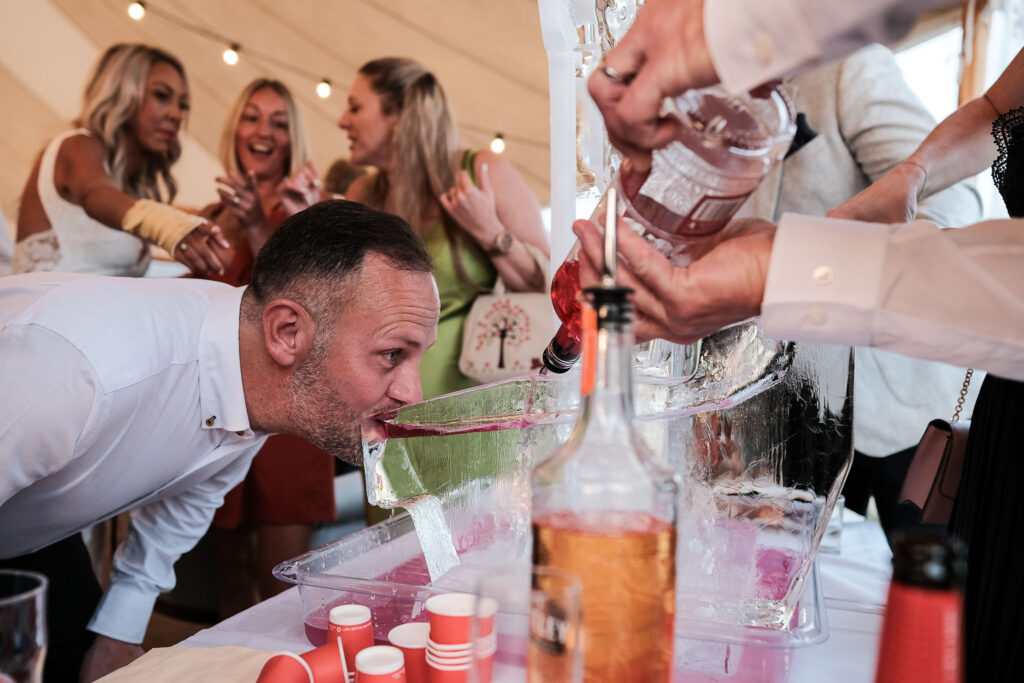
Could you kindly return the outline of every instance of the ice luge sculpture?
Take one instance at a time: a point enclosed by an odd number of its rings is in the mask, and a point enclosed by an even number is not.
[[[741,625],[787,630],[852,457],[852,351],[846,347],[778,343],[765,339],[753,322],[722,331],[706,339],[696,377],[686,382],[636,373],[635,394],[640,431],[657,455],[678,473],[680,480],[677,574],[677,615],[684,632],[708,633],[710,622],[728,628]],[[529,557],[529,477],[533,466],[567,439],[579,402],[577,377],[564,377],[529,376],[471,389],[405,407],[366,423],[364,430],[364,462],[371,501],[384,507],[407,507],[412,511],[434,580],[458,561],[449,538],[467,536],[467,520],[476,520],[471,542],[504,549],[491,558],[498,563]]]

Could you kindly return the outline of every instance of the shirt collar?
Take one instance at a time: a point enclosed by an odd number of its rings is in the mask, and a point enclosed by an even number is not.
[[[239,323],[241,298],[245,287],[223,288],[218,287],[210,291],[208,308],[201,328],[198,354],[200,383],[200,404],[202,412],[202,429],[221,429],[233,431],[242,436],[252,436],[247,413],[240,366],[239,343]]]

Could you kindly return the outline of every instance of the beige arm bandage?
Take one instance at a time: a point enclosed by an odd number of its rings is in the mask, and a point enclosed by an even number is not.
[[[204,218],[183,212],[169,205],[147,199],[139,199],[127,210],[120,224],[125,231],[151,242],[164,249],[172,255],[179,242],[189,233],[201,224],[208,222]]]

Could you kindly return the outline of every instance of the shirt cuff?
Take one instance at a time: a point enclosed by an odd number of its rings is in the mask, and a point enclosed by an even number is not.
[[[831,344],[870,346],[888,241],[892,226],[887,225],[786,214],[780,219],[773,245],[762,308],[762,324],[766,334],[772,338]]]
[[[766,2],[759,0],[706,0],[704,4],[704,34],[712,62],[723,86],[734,92],[745,91],[774,78],[779,78],[819,55],[820,47],[816,36],[793,1]]]
[[[130,643],[140,644],[144,637],[159,591],[143,588],[129,581],[114,581],[103,597],[87,628],[95,633]]]

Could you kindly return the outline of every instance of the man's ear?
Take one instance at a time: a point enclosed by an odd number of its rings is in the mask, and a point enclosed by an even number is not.
[[[316,327],[315,323],[304,307],[295,301],[285,298],[272,300],[264,309],[262,317],[264,340],[267,351],[276,364],[284,368],[293,368],[306,358],[312,348]]]

